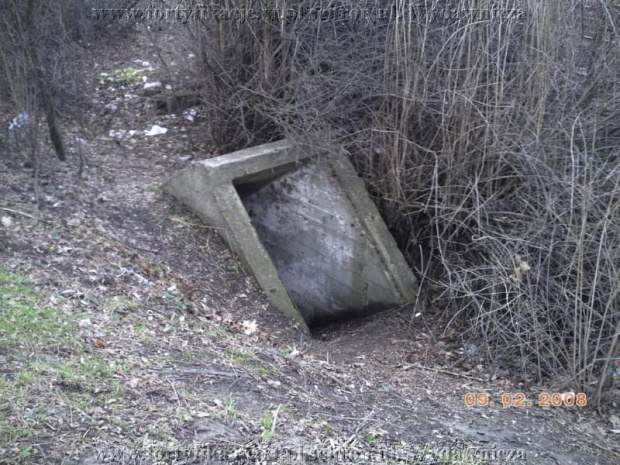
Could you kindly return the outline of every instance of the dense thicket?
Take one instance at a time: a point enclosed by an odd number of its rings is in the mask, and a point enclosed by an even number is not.
[[[418,272],[428,309],[443,313],[450,321],[463,320],[471,333],[484,338],[488,358],[514,361],[528,374],[563,378],[566,386],[600,394],[609,384],[609,360],[620,355],[619,184],[620,108],[618,26],[618,10],[607,1],[477,0],[444,2],[368,1],[330,1],[299,0],[278,2],[279,15],[270,2],[262,11],[256,1],[245,5],[256,10],[245,22],[207,15],[191,25],[200,60],[199,71],[207,88],[205,100],[210,106],[213,139],[226,151],[285,136],[322,143],[315,135],[328,128],[346,150],[366,180],[401,247]],[[222,11],[231,11],[231,2],[218,1]]]

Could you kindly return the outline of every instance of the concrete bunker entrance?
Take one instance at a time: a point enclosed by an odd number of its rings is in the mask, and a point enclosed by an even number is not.
[[[347,194],[339,182],[330,163],[307,159],[233,179],[233,184],[264,248],[269,255],[290,297],[310,328],[365,315],[395,307],[400,304],[380,255]]]
[[[283,140],[196,162],[171,177],[162,187],[197,213],[207,224],[216,227],[254,276],[274,306],[294,320],[304,332],[311,327],[368,314],[413,302],[417,291],[416,280],[370,198],[363,183],[348,160],[327,150]]]

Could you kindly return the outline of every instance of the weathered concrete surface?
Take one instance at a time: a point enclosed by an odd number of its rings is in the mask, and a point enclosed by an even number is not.
[[[395,307],[414,300],[417,290],[415,279],[350,163],[345,159],[327,157],[308,148],[281,141],[198,162],[173,176],[162,188],[177,197],[211,225],[216,227],[253,274],[274,305],[295,320],[303,330],[308,331],[308,326]]]

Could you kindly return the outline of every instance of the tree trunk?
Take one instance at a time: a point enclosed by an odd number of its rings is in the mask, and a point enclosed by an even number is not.
[[[29,42],[28,51],[33,69],[35,84],[39,91],[50,133],[50,137],[55,151],[59,160],[66,161],[66,153],[60,129],[56,119],[56,113],[55,106],[46,81],[44,72],[39,62],[37,50],[36,24],[35,17],[35,0],[28,0],[25,22],[29,36]]]

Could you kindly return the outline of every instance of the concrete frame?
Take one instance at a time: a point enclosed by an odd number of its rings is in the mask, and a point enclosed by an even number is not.
[[[416,280],[369,196],[362,181],[357,175],[351,163],[343,157],[334,157],[305,146],[295,144],[286,140],[242,150],[194,163],[171,177],[162,187],[164,191],[179,199],[207,223],[219,229],[221,235],[255,277],[273,305],[294,320],[304,332],[309,333],[309,328],[302,314],[289,295],[268,252],[263,245],[237,190],[238,186],[248,183],[266,182],[278,175],[294,169],[296,165],[317,157],[328,163],[351,204],[364,231],[379,255],[397,302],[401,305],[414,302],[417,292]]]

